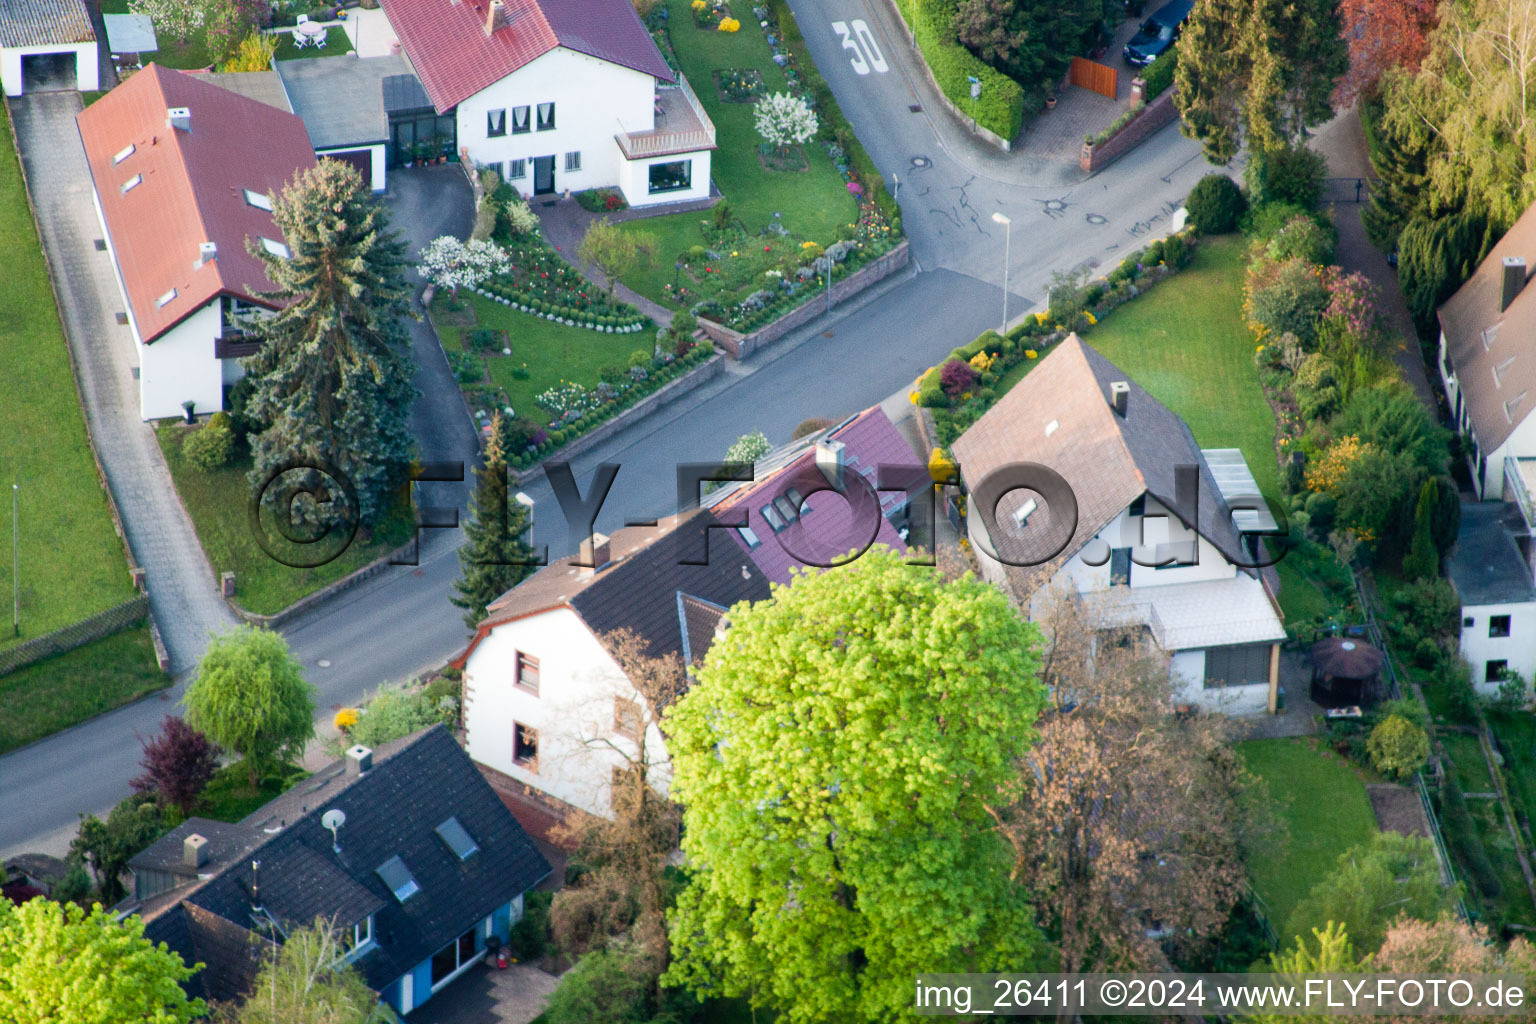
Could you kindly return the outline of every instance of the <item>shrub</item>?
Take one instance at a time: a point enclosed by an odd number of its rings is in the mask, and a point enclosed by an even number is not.
[[[939,383],[925,383],[919,388],[918,405],[927,408],[944,408],[949,406],[950,401],[947,395]]]
[[[612,364],[607,364],[599,368],[598,374],[599,380],[611,384],[617,384],[627,377],[626,369]]]
[[[422,691],[410,691],[400,686],[381,686],[362,708],[358,722],[347,732],[350,742],[374,748],[432,725],[450,722],[457,713],[457,700],[452,696],[434,699]]]
[[[942,92],[965,114],[973,115],[977,124],[1006,139],[1013,139],[1018,133],[1024,113],[1024,91],[1018,83],[984,63],[958,42],[953,25],[957,11],[956,0],[900,0],[898,7],[911,28],[918,47]],[[970,78],[979,79],[982,94],[976,101],[970,98]]]
[[[1299,214],[1270,236],[1265,251],[1269,258],[1278,261],[1283,261],[1296,258],[1312,264],[1329,264],[1332,260],[1337,239],[1337,230],[1330,224],[1326,230],[1315,218]]]
[[[1268,336],[1277,337],[1288,332],[1294,334],[1305,347],[1316,341],[1319,322],[1330,298],[1327,286],[1318,268],[1298,259],[1282,261],[1261,260],[1250,269],[1245,306],[1249,325],[1261,337]]]
[[[1233,231],[1237,226],[1240,217],[1247,210],[1247,202],[1236,182],[1223,173],[1213,173],[1202,178],[1190,192],[1185,202],[1191,224],[1202,234],[1221,234]],[[1165,58],[1161,57],[1154,64],[1159,63]]]
[[[628,360],[628,367],[632,369],[638,367],[644,368],[650,366],[653,360],[652,354],[645,350],[637,350],[632,352]]]
[[[969,363],[959,359],[951,359],[943,365],[940,374],[940,382],[944,393],[952,400],[974,389],[979,375]]]
[[[1326,174],[1326,160],[1322,155],[1303,146],[1289,146],[1269,152],[1254,150],[1244,173],[1252,200],[1256,203],[1279,201],[1296,204],[1308,210],[1316,210],[1321,198],[1323,178]]]
[[[1173,84],[1177,63],[1177,47],[1171,47],[1150,64],[1141,74],[1145,84],[1144,97],[1148,103],[1159,96]]]
[[[462,351],[448,352],[448,359],[450,367],[457,381],[462,384],[472,384],[482,381],[485,376],[485,367],[481,358],[472,352]]]
[[[792,433],[791,440],[796,440],[835,425],[836,421],[823,417],[811,417],[798,424]]]
[[[1261,243],[1267,242],[1276,233],[1298,216],[1315,217],[1315,215],[1302,207],[1292,203],[1276,202],[1254,203],[1240,219],[1240,228],[1245,235],[1256,242]]]
[[[188,463],[200,472],[212,472],[227,464],[232,455],[234,446],[234,434],[227,421],[216,425],[211,421],[185,439],[182,446],[182,453]]]
[[[562,978],[559,985],[550,996],[542,1018],[546,1024],[590,1024],[600,1020],[605,1024],[642,1024],[650,1018],[646,1003],[650,983],[641,956],[627,946],[614,946],[588,952]]]
[[[537,959],[547,951],[549,944],[549,910],[554,894],[548,890],[532,890],[524,896],[524,915],[510,929],[508,946],[516,961],[524,962]]]
[[[1399,779],[1407,779],[1425,765],[1429,752],[1429,739],[1424,729],[1401,715],[1393,714],[1385,718],[1372,730],[1367,745],[1372,766],[1382,774]]]

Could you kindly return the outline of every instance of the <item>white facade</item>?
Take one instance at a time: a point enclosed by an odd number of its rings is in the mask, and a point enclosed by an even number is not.
[[[28,56],[64,53],[73,53],[75,58],[76,78],[76,88],[80,91],[95,91],[99,89],[99,71],[97,42],[93,41],[77,44],[54,44],[0,48],[0,82],[6,96],[21,96],[24,90],[23,58]]]
[[[464,716],[467,750],[471,758],[567,803],[601,816],[610,814],[613,772],[632,764],[640,749],[633,739],[616,730],[616,701],[644,702],[613,658],[573,610],[561,606],[495,626],[474,649],[464,667]],[[661,734],[654,724],[647,725],[646,749],[650,781],[664,794],[671,778]],[[537,731],[537,757],[534,763],[519,762],[514,756],[514,735],[519,726]],[[537,695],[517,684],[519,654],[538,659],[539,686]],[[641,721],[650,723],[654,715],[644,714]]]
[[[1474,443],[1470,464],[1474,490],[1482,500],[1505,500],[1505,458],[1536,458],[1536,416],[1528,415],[1516,425],[1500,446],[1492,452],[1485,451],[1472,425],[1456,374],[1448,371],[1447,338],[1442,330],[1440,337],[1438,367],[1452,414],[1454,429],[1459,433],[1470,434]],[[1508,495],[1509,500],[1519,500],[1519,495]]]
[[[709,149],[643,160],[627,161],[614,136],[620,132],[639,133],[666,127],[656,121],[657,80],[649,74],[561,47],[547,52],[510,75],[459,103],[455,111],[458,146],[478,165],[495,167],[523,195],[576,192],[591,188],[619,187],[632,207],[706,197],[709,193],[710,155]],[[650,192],[650,166],[688,160],[692,179],[690,188]],[[539,109],[553,103],[553,127],[539,130]],[[527,131],[517,131],[515,112],[527,107]],[[551,168],[547,178],[538,176],[539,166]]]
[[[1499,668],[1503,667],[1518,674],[1529,684],[1536,675],[1536,603],[1518,603],[1463,606],[1461,612],[1460,653],[1469,664],[1473,688],[1484,695],[1495,695],[1499,687]]]

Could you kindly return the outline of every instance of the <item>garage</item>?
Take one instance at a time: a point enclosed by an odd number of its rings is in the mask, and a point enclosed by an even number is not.
[[[0,85],[7,96],[18,96],[28,93],[64,90],[94,91],[99,88],[97,40],[83,0],[3,0],[0,4]]]

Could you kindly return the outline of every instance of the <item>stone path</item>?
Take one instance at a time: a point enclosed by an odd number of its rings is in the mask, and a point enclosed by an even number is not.
[[[128,327],[116,324],[115,315],[125,309],[108,255],[94,244],[103,234],[94,212],[91,181],[74,119],[82,107],[77,92],[53,92],[10,99],[10,110],[72,354],[89,429],[119,510],[132,552],[146,570],[151,608],[170,654],[172,671],[178,674],[194,666],[211,634],[229,629],[236,621],[216,591],[213,574],[177,495],[150,425],[140,420],[135,350]]]

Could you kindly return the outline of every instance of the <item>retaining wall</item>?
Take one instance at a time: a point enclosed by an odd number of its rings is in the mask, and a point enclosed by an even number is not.
[[[1178,112],[1174,102],[1174,90],[1170,88],[1142,109],[1140,113],[1113,137],[1097,145],[1084,142],[1080,155],[1080,167],[1084,172],[1093,173],[1121,157],[1178,117]]]

